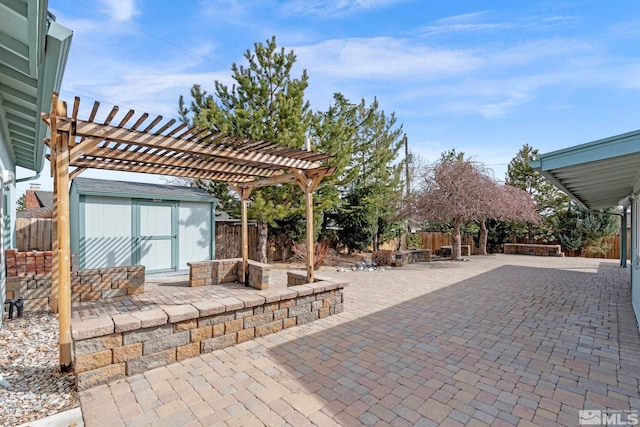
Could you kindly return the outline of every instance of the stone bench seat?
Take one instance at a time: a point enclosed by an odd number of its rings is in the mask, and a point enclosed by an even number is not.
[[[189,267],[189,286],[193,287],[214,285],[218,285],[224,283],[232,283],[241,281],[239,277],[242,264],[242,258],[227,259],[200,261],[186,263]],[[269,286],[269,277],[270,265],[262,263],[252,260],[248,260],[248,285],[253,288],[258,289],[267,289]]]
[[[564,255],[561,250],[561,245],[530,244],[512,243],[505,243],[503,246],[505,254],[519,254],[523,255],[546,256],[563,257]]]
[[[432,249],[415,249],[411,250],[397,251],[393,253],[393,258],[392,265],[399,267],[408,264],[416,262],[431,262]]]

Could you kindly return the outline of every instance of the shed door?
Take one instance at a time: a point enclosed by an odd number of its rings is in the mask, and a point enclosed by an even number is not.
[[[134,243],[134,250],[135,264],[145,265],[147,272],[156,272],[177,270],[177,229],[176,204],[168,202],[158,202],[135,200]]]

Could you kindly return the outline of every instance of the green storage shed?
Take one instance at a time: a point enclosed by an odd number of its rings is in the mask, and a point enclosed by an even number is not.
[[[90,269],[136,265],[144,265],[148,273],[187,270],[187,262],[215,259],[215,211],[217,200],[205,191],[192,187],[83,178],[77,178],[72,181],[70,193],[71,252],[78,255],[80,269]]]

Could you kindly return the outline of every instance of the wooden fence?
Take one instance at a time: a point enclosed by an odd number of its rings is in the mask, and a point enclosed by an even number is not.
[[[16,218],[16,244],[18,251],[48,251],[52,250],[52,237],[53,221],[49,218]],[[241,225],[237,224],[221,223],[216,223],[216,254],[218,258],[234,258],[242,256],[241,247]],[[256,260],[257,238],[257,232],[256,227],[250,225],[248,228],[249,234],[248,238],[249,244],[249,258]],[[270,260],[278,261],[282,259],[282,253],[287,251],[270,244],[268,250],[268,256]]]
[[[590,258],[613,259],[620,259],[621,251],[621,235],[617,235],[604,239],[603,244],[609,246],[609,249],[603,255],[592,255],[586,257]],[[627,260],[631,259],[631,234],[629,229],[627,235],[627,245],[626,249]],[[572,257],[578,257],[582,256],[579,251],[563,249],[565,256]],[[512,243],[528,243],[527,238],[516,238],[512,239]]]
[[[433,254],[439,249],[443,246],[452,246],[452,241],[451,236],[444,233],[436,232],[421,232],[422,242],[422,247],[425,249],[431,249]],[[472,253],[474,252],[475,244],[471,236],[462,236],[461,243],[463,245],[469,245]]]
[[[47,251],[52,250],[52,220],[47,218],[16,218],[16,225],[17,251]],[[226,258],[241,257],[241,224],[216,223],[216,258]],[[435,232],[420,232],[423,248],[430,249],[435,253],[440,247],[451,245],[451,237],[445,233]],[[618,235],[605,240],[606,245],[611,245],[606,254],[593,258],[620,259],[620,241],[621,237]],[[270,262],[283,260],[286,254],[291,254],[291,248],[281,248],[269,243],[268,256]],[[256,226],[249,226],[249,258],[256,260],[257,236]],[[472,236],[462,236],[462,244],[470,246],[474,253],[475,245]],[[395,239],[380,246],[381,249],[395,250],[399,242]],[[631,240],[630,233],[627,233],[627,259],[630,259]],[[565,255],[575,257],[580,256],[579,251],[565,251]],[[528,243],[523,239],[514,239],[513,243]]]
[[[52,250],[52,237],[53,221],[48,218],[16,218],[16,241],[18,251],[48,251]]]

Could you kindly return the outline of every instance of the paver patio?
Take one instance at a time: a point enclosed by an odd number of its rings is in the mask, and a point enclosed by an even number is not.
[[[396,425],[578,425],[578,409],[640,410],[640,336],[630,304],[629,269],[619,269],[617,261],[499,255],[473,258],[467,262],[442,262],[413,264],[385,272],[321,272],[347,281],[344,313],[131,377],[110,385],[97,387],[79,394],[86,426],[157,426]]]

